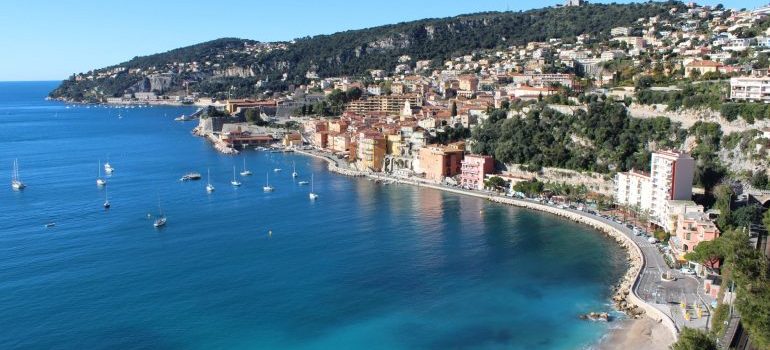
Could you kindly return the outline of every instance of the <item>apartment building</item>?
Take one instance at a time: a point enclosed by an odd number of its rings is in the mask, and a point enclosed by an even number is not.
[[[669,232],[672,230],[669,224],[669,201],[689,201],[692,196],[692,183],[694,175],[695,162],[692,157],[684,153],[669,151],[659,151],[652,154],[651,161],[651,170],[649,175],[640,172],[632,171],[617,174],[615,180],[616,184],[615,193],[615,199],[618,204],[643,211],[647,211],[652,222]]]
[[[494,162],[493,157],[484,155],[467,154],[461,162],[460,184],[463,188],[474,189],[483,189],[485,176],[494,171]]]
[[[730,98],[734,100],[761,101],[766,102],[770,101],[770,76],[765,76],[763,77],[735,77],[730,79]]]

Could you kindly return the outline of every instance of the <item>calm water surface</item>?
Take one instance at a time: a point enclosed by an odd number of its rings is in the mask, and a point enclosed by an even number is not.
[[[217,154],[204,140],[189,135],[193,124],[176,122],[172,118],[195,109],[163,107],[128,109],[71,107],[42,99],[56,83],[0,83],[0,348],[74,349],[123,348],[201,349],[436,349],[455,348],[574,349],[592,345],[606,332],[607,325],[577,320],[578,313],[608,310],[609,286],[620,278],[626,266],[621,251],[598,232],[556,217],[433,190],[399,185],[381,186],[367,180],[347,178],[328,173],[323,162],[303,156],[250,152],[234,157]],[[306,187],[297,185],[290,175],[293,162],[303,180],[314,174],[319,201],[309,202]],[[95,185],[99,162],[108,160],[117,171],[108,179],[107,193]],[[12,159],[19,158],[22,178],[29,187],[21,193],[10,190]],[[240,169],[244,156],[254,176],[244,179],[242,188],[230,187],[233,165]],[[158,200],[169,221],[167,227],[156,231],[146,214],[158,212]],[[204,181],[181,183],[178,178],[189,170],[203,173]],[[211,195],[204,190],[207,167],[218,190]],[[261,189],[268,171],[276,192],[265,194]],[[102,210],[105,195],[109,196],[113,209]],[[46,222],[55,222],[57,226],[45,229]]]

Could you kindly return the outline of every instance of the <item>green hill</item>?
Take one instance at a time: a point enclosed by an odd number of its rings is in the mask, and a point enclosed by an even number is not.
[[[261,43],[250,40],[229,38],[219,39],[148,56],[136,57],[126,62],[69,78],[51,93],[51,97],[82,101],[121,95],[126,92],[147,91],[151,88],[161,87],[164,92],[183,89],[186,82],[191,90],[214,95],[230,92],[236,95],[250,95],[260,90],[284,90],[292,84],[300,84],[308,81],[308,73],[313,72],[322,77],[346,75],[362,75],[373,69],[393,70],[399,63],[399,56],[408,55],[413,60],[432,60],[435,67],[451,56],[468,54],[481,49],[504,48],[513,45],[556,38],[572,38],[585,32],[600,39],[607,37],[611,27],[632,25],[640,18],[655,16],[666,18],[671,7],[682,7],[683,3],[670,1],[623,4],[591,4],[579,7],[547,8],[516,12],[489,12],[437,19],[428,19],[303,38],[281,43]],[[198,66],[194,71],[182,69],[178,64],[197,62]],[[163,84],[147,78],[166,72]]]

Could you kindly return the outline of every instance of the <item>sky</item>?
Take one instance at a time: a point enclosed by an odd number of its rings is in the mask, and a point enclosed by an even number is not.
[[[484,11],[523,10],[562,3],[564,0],[388,0],[384,1],[324,0],[253,0],[220,0],[216,1],[182,0],[142,0],[120,1],[84,0],[73,1],[49,0],[1,0],[0,8],[0,81],[41,80],[62,80],[72,74],[123,62],[135,56],[147,55],[222,37],[237,37],[263,41],[277,41],[427,18],[437,18]],[[697,3],[714,5],[720,3],[731,8],[753,8],[767,4],[769,0],[702,0]],[[615,0],[622,3],[631,1]]]

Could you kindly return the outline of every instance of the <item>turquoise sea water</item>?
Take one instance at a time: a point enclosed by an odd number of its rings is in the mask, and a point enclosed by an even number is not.
[[[193,124],[172,121],[193,108],[120,109],[72,107],[42,100],[55,83],[0,83],[0,325],[0,348],[125,349],[434,349],[459,348],[570,349],[591,346],[606,332],[607,324],[578,321],[577,314],[593,311],[608,311],[609,286],[618,280],[626,267],[622,251],[595,230],[549,215],[490,203],[484,200],[402,185],[382,186],[366,180],[342,177],[327,172],[324,162],[302,156],[248,151],[236,157],[217,154],[204,140],[189,135]],[[108,212],[101,207],[106,193],[95,185],[98,162],[109,159],[116,170],[106,186],[112,207]],[[314,172],[319,201],[309,202],[306,186],[298,186],[290,176],[293,161],[303,180]],[[240,169],[243,156],[254,173],[239,189],[230,187],[233,165]],[[13,158],[18,158],[26,190],[16,193],[9,188]],[[146,214],[157,212],[158,198],[168,219],[167,227],[156,231]],[[261,192],[266,170],[282,167],[283,173],[269,173],[276,192]],[[189,170],[203,173],[204,181],[181,183],[177,179]],[[204,190],[207,167],[218,190],[209,196]],[[44,228],[46,222],[56,222],[56,227]]]

